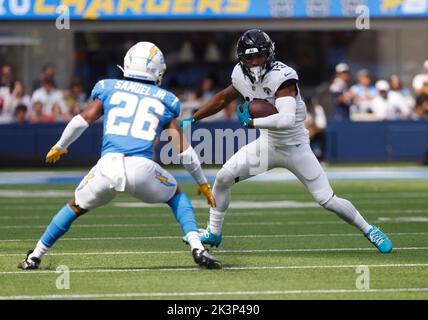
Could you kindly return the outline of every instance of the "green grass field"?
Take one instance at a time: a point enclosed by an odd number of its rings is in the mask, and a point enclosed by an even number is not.
[[[303,186],[297,183],[244,183],[234,187],[232,199],[242,204],[265,202],[263,208],[234,208],[229,211],[225,221],[223,245],[211,251],[223,261],[223,270],[202,270],[195,267],[188,248],[180,240],[181,232],[167,206],[139,208],[122,206],[138,201],[126,195],[117,197],[110,205],[93,211],[77,220],[70,231],[44,259],[41,271],[21,271],[16,266],[24,257],[27,250],[33,247],[52,217],[72,193],[73,186],[50,185],[36,186],[0,186],[0,244],[0,299],[15,298],[43,298],[176,299],[428,299],[428,181],[351,181],[332,183],[337,194],[352,201],[369,221],[377,225],[391,237],[395,248],[392,254],[382,255],[356,230],[343,222],[332,213],[315,206]],[[360,291],[356,286],[358,274],[355,269],[361,265],[369,266],[370,275],[370,291]],[[63,274],[54,273],[60,264],[70,268],[70,289],[60,290],[56,288],[57,278]],[[208,216],[208,207],[195,209],[201,227],[205,226]],[[272,207],[273,201],[294,201],[307,207]],[[181,186],[193,200],[203,200],[195,195],[196,186],[188,184]],[[52,195],[48,190],[63,191]]]

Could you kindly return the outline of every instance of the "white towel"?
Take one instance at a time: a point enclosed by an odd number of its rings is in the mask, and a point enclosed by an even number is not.
[[[102,175],[108,178],[111,182],[110,187],[114,189],[119,192],[124,192],[126,183],[126,178],[124,166],[124,155],[117,153],[108,153],[100,159],[99,164],[100,171]]]

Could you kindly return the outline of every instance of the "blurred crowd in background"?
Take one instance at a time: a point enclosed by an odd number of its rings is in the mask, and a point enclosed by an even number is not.
[[[317,136],[327,126],[327,119],[362,121],[409,120],[428,119],[428,59],[424,64],[420,74],[415,75],[412,88],[404,88],[399,74],[393,74],[387,79],[381,79],[376,81],[367,69],[359,70],[355,75],[351,74],[349,66],[345,63],[338,64],[335,69],[336,73],[328,89],[331,105],[326,108],[326,102],[320,103],[317,98],[305,97],[308,108],[307,126],[310,131],[312,137]],[[67,122],[75,115],[80,113],[90,102],[89,95],[85,90],[83,83],[78,79],[72,80],[67,88],[58,88],[56,81],[56,69],[54,65],[50,64],[45,65],[37,78],[33,81],[32,92],[25,92],[22,81],[14,77],[12,66],[5,64],[1,67],[0,90],[0,124],[15,123],[50,123]],[[182,104],[182,118],[189,116],[199,108],[221,89],[215,75],[205,75],[200,81],[200,87],[182,90],[178,94]],[[228,108],[215,115],[204,121],[235,121],[235,109],[239,101],[235,101]]]
[[[374,82],[373,77],[367,69],[359,70],[355,77],[355,84],[351,85],[353,78],[350,72],[349,66],[345,63],[341,63],[336,66],[336,76],[329,88],[332,100],[333,112],[332,117],[337,120],[370,121],[397,120],[409,120],[428,119],[428,59],[423,66],[422,72],[414,77],[411,89],[404,87],[399,74],[391,74],[388,79],[380,79]]]
[[[23,82],[14,78],[12,66],[6,64],[1,67],[0,90],[0,124],[15,123],[55,123],[68,122],[73,116],[78,114],[89,104],[88,97],[84,90],[82,83],[78,80],[72,80],[70,84],[69,88],[58,88],[55,78],[56,69],[54,65],[48,63],[41,71],[37,79],[34,80],[32,87],[32,92],[25,92]]]

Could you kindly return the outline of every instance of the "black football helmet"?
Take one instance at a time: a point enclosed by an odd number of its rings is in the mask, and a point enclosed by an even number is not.
[[[258,29],[247,30],[239,39],[237,45],[237,56],[242,69],[245,75],[249,77],[253,83],[261,81],[266,73],[272,68],[275,61],[275,47],[274,43],[266,33]],[[244,61],[246,59],[250,59],[255,56],[259,56],[260,55],[265,55],[266,59],[263,65],[255,67],[246,67]]]

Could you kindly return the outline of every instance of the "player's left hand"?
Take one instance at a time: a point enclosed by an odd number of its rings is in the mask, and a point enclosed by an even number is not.
[[[216,203],[210,185],[207,183],[203,183],[205,184],[200,185],[198,189],[198,195],[204,194],[203,195],[207,198],[207,202],[212,208],[216,207]]]
[[[248,102],[246,101],[242,104],[243,105],[238,105],[236,110],[239,121],[246,127],[247,127],[250,125],[251,117],[248,107]],[[241,106],[242,106],[243,111],[241,113]]]
[[[57,162],[60,158],[62,154],[64,154],[68,153],[68,151],[67,149],[56,146],[53,146],[50,150],[46,157],[46,163],[53,163]]]
[[[187,126],[194,123],[195,122],[196,122],[194,118],[192,117],[194,116],[191,116],[187,118],[180,121],[179,123],[180,127],[184,130]]]

